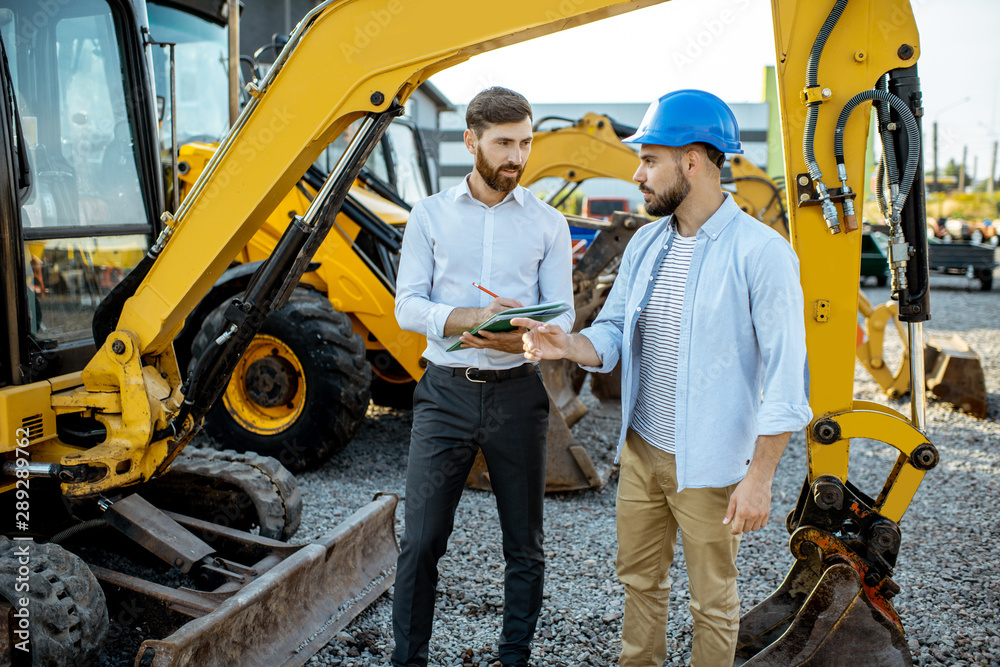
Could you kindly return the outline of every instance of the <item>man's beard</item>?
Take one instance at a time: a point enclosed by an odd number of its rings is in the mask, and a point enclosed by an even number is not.
[[[518,184],[523,172],[523,165],[516,165],[509,162],[493,168],[487,161],[480,148],[477,146],[475,167],[487,185],[496,191],[504,193],[512,191]],[[516,170],[516,176],[508,176],[501,174],[501,170]]]
[[[664,217],[672,215],[684,201],[690,192],[690,184],[684,176],[681,167],[677,166],[677,183],[671,188],[662,194],[658,194],[641,184],[639,188],[641,192],[649,192],[655,196],[646,205],[646,210],[649,215],[656,217]]]

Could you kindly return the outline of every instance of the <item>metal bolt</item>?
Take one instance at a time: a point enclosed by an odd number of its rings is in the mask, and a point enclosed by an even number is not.
[[[821,92],[823,99],[829,99],[832,95],[832,90],[828,88],[823,88]]]
[[[914,50],[912,46],[908,44],[904,44],[899,47],[897,53],[898,57],[903,60],[908,60],[914,56]]]
[[[800,195],[799,200],[801,202],[805,202],[809,201],[810,197],[807,193],[804,193]]]
[[[825,482],[821,481],[816,483],[813,488],[814,501],[820,510],[841,509],[843,506],[843,502],[844,498],[842,489],[839,485],[832,482]]]
[[[810,180],[808,176],[804,175],[800,175],[798,181],[799,185],[804,186],[808,186]]]
[[[377,91],[371,95],[370,100],[373,105],[378,106],[382,105],[385,99],[384,93]]]
[[[119,339],[117,339],[112,342],[111,348],[114,353],[119,355],[124,353],[126,349],[125,343]]]

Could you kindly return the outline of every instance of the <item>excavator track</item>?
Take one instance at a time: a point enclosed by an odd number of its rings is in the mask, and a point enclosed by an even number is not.
[[[294,535],[301,522],[302,500],[296,478],[275,459],[250,452],[242,453],[231,450],[220,450],[188,446],[175,460],[166,474],[148,483],[140,493],[160,509],[205,518],[213,523],[242,530],[257,528],[261,536],[285,541]]]

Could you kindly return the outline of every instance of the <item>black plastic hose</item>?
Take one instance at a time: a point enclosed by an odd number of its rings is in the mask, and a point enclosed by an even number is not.
[[[807,62],[806,81],[806,89],[818,87],[818,66],[826,43],[835,26],[846,8],[848,0],[838,0],[823,24],[815,39]],[[814,140],[818,114],[819,101],[808,104],[803,145],[803,154],[810,177],[815,181],[819,181],[822,177],[814,152]]]
[[[844,164],[844,129],[851,112],[864,101],[875,100],[885,102],[895,110],[902,121],[907,132],[910,148],[905,165],[903,179],[896,194],[892,200],[893,213],[898,214],[906,200],[916,174],[919,157],[920,134],[917,122],[907,104],[897,96],[883,90],[874,89],[863,91],[851,98],[845,105],[839,117],[835,131],[835,156],[838,164]],[[895,159],[893,155],[883,156],[887,162]]]

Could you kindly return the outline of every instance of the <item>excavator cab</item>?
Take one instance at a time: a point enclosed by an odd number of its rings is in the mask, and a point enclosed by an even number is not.
[[[2,266],[9,343],[0,362],[0,383],[11,386],[47,379],[80,369],[95,352],[91,322],[96,306],[145,254],[158,230],[161,195],[159,178],[149,158],[155,151],[155,119],[147,112],[153,105],[143,66],[131,55],[141,50],[129,5],[99,1],[53,3],[40,12],[37,2],[6,0],[0,3],[0,34],[4,45],[8,124],[17,148],[5,169],[12,176],[16,192],[5,201],[2,219],[5,257]]]
[[[0,610],[8,619],[31,611],[30,636],[14,636],[37,664],[88,664],[99,655],[111,615],[146,628],[152,637],[140,650],[144,664],[176,664],[182,653],[198,664],[222,664],[251,650],[267,665],[313,651],[390,585],[397,547],[393,530],[395,496],[382,495],[314,544],[292,546],[287,542],[298,526],[303,504],[295,479],[276,460],[258,455],[176,448],[168,462],[148,459],[161,452],[136,431],[123,440],[110,439],[100,406],[68,407],[67,395],[79,390],[85,370],[119,315],[105,306],[150,253],[161,230],[164,202],[159,129],[163,117],[169,130],[179,110],[185,132],[225,132],[229,119],[200,106],[169,105],[155,94],[169,89],[165,48],[151,43],[145,3],[135,0],[75,0],[71,2],[1,1],[0,6],[0,131],[5,147],[0,161],[0,285],[3,295],[4,346],[0,353],[0,501],[5,509],[0,547]],[[203,52],[183,51],[190,66],[218,44],[216,25],[178,10],[151,6],[149,12],[178,28],[160,38],[197,44]],[[123,561],[121,542],[133,543],[158,566],[143,562],[147,572],[163,570],[147,579],[108,568],[99,551],[111,551],[116,566]],[[32,564],[28,589],[14,581],[26,557]],[[176,376],[168,363],[149,379],[161,386]],[[9,663],[18,650],[6,640],[0,649],[0,662]],[[277,619],[266,633],[254,625],[261,614]],[[134,352],[135,339],[127,336],[114,344]],[[133,385],[139,402],[148,405],[145,390]],[[90,466],[72,463],[90,456]]]

